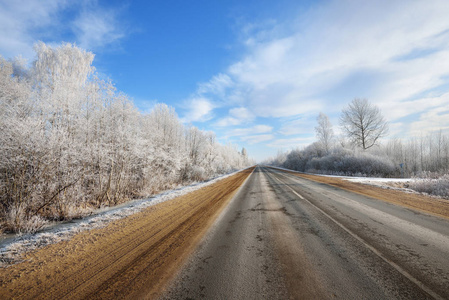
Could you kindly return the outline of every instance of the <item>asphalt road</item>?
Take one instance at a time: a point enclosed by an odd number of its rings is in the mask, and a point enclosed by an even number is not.
[[[449,221],[323,184],[307,180],[276,169],[257,167],[203,239],[195,252],[173,280],[161,298],[165,299],[369,299],[449,299]]]

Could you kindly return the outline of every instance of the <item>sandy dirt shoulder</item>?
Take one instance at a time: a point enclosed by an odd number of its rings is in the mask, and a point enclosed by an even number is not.
[[[384,189],[380,187],[353,182],[352,182],[335,177],[328,177],[287,171],[285,171],[293,175],[318,182],[327,184],[366,196],[409,208],[441,217],[449,219],[449,201],[419,194],[409,193],[400,190]]]
[[[224,207],[251,173],[253,169],[248,169],[194,192],[148,208],[132,216],[110,223],[107,227],[77,234],[71,240],[51,245],[26,255],[23,262],[0,270],[0,298],[40,299],[47,298],[57,299],[66,298],[72,299],[87,298],[91,299],[118,298],[154,298],[161,292],[166,282],[170,279],[193,250],[201,238]]]

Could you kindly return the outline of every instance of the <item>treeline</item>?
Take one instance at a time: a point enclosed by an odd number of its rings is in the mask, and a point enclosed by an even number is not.
[[[353,146],[347,142],[333,145],[329,152],[323,151],[321,144],[317,142],[301,149],[294,149],[288,152],[281,152],[275,157],[270,159],[267,163],[303,172],[336,175],[386,177],[415,177],[436,178],[449,172],[449,136],[436,132],[425,137],[408,139],[404,141],[399,139],[391,140],[373,149],[364,151]]]
[[[337,175],[356,176],[397,177],[420,177],[430,179],[436,179],[449,173],[449,136],[440,131],[435,132],[419,138],[411,138],[407,140],[393,139],[381,144],[379,139],[384,136],[389,128],[383,119],[378,108],[372,105],[366,100],[354,99],[342,113],[340,121],[344,134],[338,137],[334,135],[332,125],[326,115],[322,113],[318,116],[316,130],[317,141],[306,147],[292,150],[286,153],[280,153],[275,157],[271,159],[266,163],[303,172]]]
[[[158,103],[149,115],[140,113],[126,95],[116,90],[111,82],[98,77],[92,64],[94,55],[68,43],[54,48],[40,42],[35,47],[37,58],[29,68],[19,59],[8,61],[0,57],[0,222],[2,230],[21,231],[33,231],[49,219],[56,220],[78,217],[97,207],[115,205],[131,198],[142,197],[185,183],[204,180],[216,175],[245,167],[250,163],[243,148],[241,154],[231,145],[220,145],[212,132],[204,132],[193,126],[183,126],[173,108]]]

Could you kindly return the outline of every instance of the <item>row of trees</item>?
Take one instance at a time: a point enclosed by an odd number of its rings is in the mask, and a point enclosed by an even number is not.
[[[332,124],[324,113],[320,113],[317,119],[316,133],[317,141],[303,149],[296,149],[286,153],[279,153],[277,157],[272,159],[269,163],[300,171],[344,175],[392,177],[402,176],[406,177],[415,176],[438,176],[449,172],[449,136],[444,135],[442,131],[435,132],[419,138],[412,138],[406,141],[395,139],[390,140],[384,144],[379,143],[381,137],[385,136],[388,131],[388,125],[378,108],[370,103],[365,99],[354,99],[342,112],[340,119],[340,125],[344,135],[337,138],[334,133]]]
[[[220,145],[212,132],[204,132],[193,126],[183,126],[173,108],[158,103],[150,114],[141,114],[125,94],[118,92],[110,81],[99,79],[92,64],[94,55],[68,43],[54,48],[40,42],[35,47],[37,58],[29,68],[19,59],[8,61],[0,57],[0,162],[0,217],[2,229],[21,231],[33,226],[44,219],[60,219],[76,217],[95,207],[114,205],[130,198],[146,196],[182,183],[201,180],[247,166],[249,162],[245,151],[239,152],[231,145]]]

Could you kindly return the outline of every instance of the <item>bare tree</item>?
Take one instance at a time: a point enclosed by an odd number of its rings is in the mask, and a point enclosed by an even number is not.
[[[326,114],[325,114],[321,112],[317,118],[318,125],[315,127],[316,135],[317,138],[321,146],[325,152],[325,154],[328,154],[332,145],[334,137],[334,133],[332,127],[332,125],[328,118]]]
[[[356,143],[356,145],[365,150],[377,144],[378,139],[386,135],[388,131],[388,125],[381,113],[378,107],[371,105],[367,99],[361,99],[355,98],[342,112],[340,123],[347,136]]]

